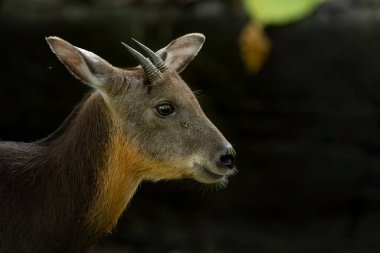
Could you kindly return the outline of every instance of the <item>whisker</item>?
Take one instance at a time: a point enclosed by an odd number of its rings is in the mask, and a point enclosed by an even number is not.
[[[204,97],[205,96],[202,92],[202,90],[201,90],[197,89],[199,90],[194,90],[192,91],[194,95],[198,98]]]

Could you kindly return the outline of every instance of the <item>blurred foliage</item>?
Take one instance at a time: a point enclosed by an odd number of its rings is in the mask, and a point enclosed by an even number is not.
[[[240,53],[243,60],[245,64],[246,68],[249,72],[255,72],[261,69],[267,58],[271,49],[271,42],[270,40],[264,31],[261,25],[249,22],[246,26],[243,27],[241,34],[239,38]]]
[[[263,0],[242,0],[245,6],[248,13],[255,22],[265,25],[281,25],[296,21],[304,18],[311,14],[317,7],[325,1],[325,0]]]
[[[241,57],[245,64],[247,70],[252,73],[258,72],[262,67],[269,55],[271,47],[271,42],[265,33],[263,27],[270,25],[282,25],[302,19],[309,15],[321,4],[326,0],[247,0],[243,0],[243,3],[247,12],[253,21],[254,23],[249,22],[242,30],[239,41]]]

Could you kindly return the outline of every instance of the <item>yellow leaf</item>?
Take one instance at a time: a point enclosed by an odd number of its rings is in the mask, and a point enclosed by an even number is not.
[[[304,18],[309,15],[321,4],[327,0],[242,0],[245,6],[248,13],[254,21],[259,23],[265,26],[268,25],[278,25],[285,24],[299,20]]]
[[[271,42],[263,30],[261,25],[254,24],[249,22],[242,30],[239,39],[239,44],[241,57],[244,63],[246,68],[249,72],[254,73],[258,72],[262,67],[268,57],[271,50]]]

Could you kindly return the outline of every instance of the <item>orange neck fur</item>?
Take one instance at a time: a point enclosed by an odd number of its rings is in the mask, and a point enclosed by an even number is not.
[[[128,148],[125,140],[120,133],[116,133],[113,137],[108,150],[108,161],[105,167],[101,170],[98,185],[98,193],[92,205],[89,210],[88,219],[88,223],[99,232],[110,232],[117,222],[136,190],[141,180],[137,173],[135,173],[136,161],[136,154],[132,150]]]
[[[176,167],[174,161],[165,162],[153,160],[150,156],[138,150],[136,145],[126,137],[123,131],[116,115],[110,107],[110,112],[113,123],[113,131],[110,132],[111,138],[110,142],[106,151],[108,159],[104,167],[100,169],[100,173],[97,185],[98,192],[89,208],[87,218],[87,222],[90,227],[100,233],[106,233],[111,231],[116,224],[123,211],[124,211],[140,183],[144,179],[153,180],[157,181],[163,179],[176,179],[184,177],[183,171]]]

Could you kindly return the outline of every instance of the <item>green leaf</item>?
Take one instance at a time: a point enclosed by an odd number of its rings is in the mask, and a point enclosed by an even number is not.
[[[306,17],[312,13],[317,7],[326,0],[243,0],[245,6],[248,13],[254,21],[263,25],[281,25],[286,24],[300,20]]]

